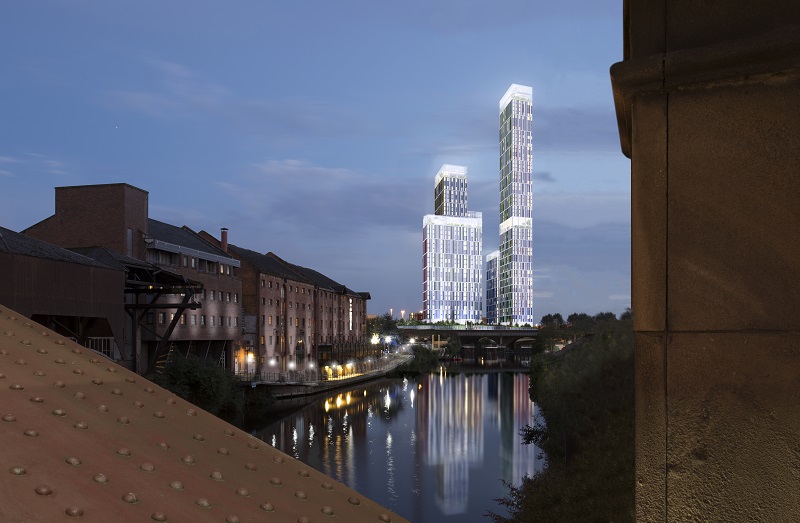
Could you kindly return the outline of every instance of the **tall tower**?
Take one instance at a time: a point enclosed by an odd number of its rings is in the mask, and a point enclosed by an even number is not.
[[[429,322],[450,321],[461,323],[480,321],[483,307],[482,296],[482,213],[467,211],[467,168],[462,166],[443,165],[435,177],[434,202],[435,214],[425,216],[423,220],[423,304],[425,312],[425,320]]]
[[[532,233],[532,139],[531,135],[532,121],[532,87],[512,84],[499,102],[500,123],[499,134],[500,156],[500,242],[498,263],[497,308],[497,320],[503,324],[534,324],[532,301],[532,270],[533,256]]]

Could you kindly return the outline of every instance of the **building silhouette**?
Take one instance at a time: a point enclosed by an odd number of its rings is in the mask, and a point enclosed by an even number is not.
[[[424,319],[430,322],[451,321],[461,323],[480,322],[483,308],[482,295],[482,213],[467,211],[467,167],[444,164],[436,175],[434,192],[435,214],[425,216],[423,220],[423,295]]]
[[[532,87],[512,84],[499,102],[500,120],[499,134],[500,154],[500,242],[497,272],[497,322],[504,324],[533,324],[532,285],[533,246],[532,233],[532,143],[531,131],[532,123]]]

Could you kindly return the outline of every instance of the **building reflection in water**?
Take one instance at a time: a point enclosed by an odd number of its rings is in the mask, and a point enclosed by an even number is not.
[[[450,375],[442,368],[440,373],[417,377],[416,381],[386,380],[360,388],[333,394],[306,408],[253,432],[261,439],[305,462],[413,521],[485,521],[483,514],[488,510],[499,511],[494,499],[507,494],[500,479],[518,485],[525,475],[533,475],[545,465],[535,445],[522,445],[519,429],[533,420],[535,407],[528,397],[528,375],[507,373]]]

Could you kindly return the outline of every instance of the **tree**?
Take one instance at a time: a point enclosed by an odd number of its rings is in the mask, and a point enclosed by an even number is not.
[[[462,347],[460,340],[458,336],[450,336],[447,342],[444,347],[444,351],[446,355],[451,356],[455,356],[460,354]]]
[[[560,313],[553,314],[548,314],[542,317],[540,324],[544,326],[547,325],[560,326],[564,324],[564,321]]]

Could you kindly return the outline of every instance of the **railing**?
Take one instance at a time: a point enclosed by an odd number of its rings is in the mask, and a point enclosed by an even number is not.
[[[240,381],[282,384],[315,385],[324,382],[340,381],[358,378],[375,374],[381,374],[387,372],[412,359],[412,355],[403,355],[390,358],[382,358],[375,362],[368,364],[362,362],[350,369],[346,366],[336,366],[336,370],[329,375],[324,370],[320,371],[316,369],[278,371],[267,369],[259,373],[255,372],[239,372],[235,374]]]
[[[112,360],[116,359],[114,354],[118,353],[116,341],[114,337],[87,337],[83,345],[88,348]],[[73,337],[68,337],[73,341],[77,342],[77,338]]]
[[[398,325],[398,329],[405,330],[421,330],[425,331],[434,330],[472,331],[470,330],[481,331],[524,331],[539,330],[535,327],[520,327],[508,326],[486,325],[464,325],[460,324],[452,325],[426,324],[424,325]]]

